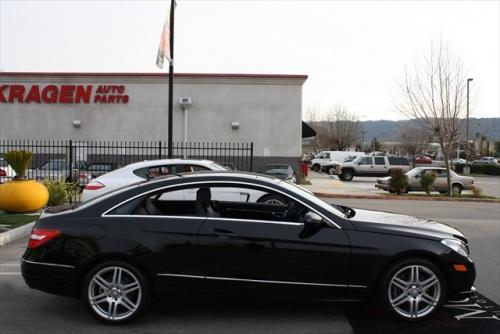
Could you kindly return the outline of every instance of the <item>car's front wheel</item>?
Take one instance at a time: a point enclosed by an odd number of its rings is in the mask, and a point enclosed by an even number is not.
[[[114,324],[118,324],[130,321],[139,315],[146,307],[149,301],[150,295],[150,288],[148,282],[140,271],[133,266],[127,263],[119,261],[109,261],[101,264],[92,269],[87,276],[85,280],[83,294],[85,302],[91,314],[103,322]]]
[[[379,291],[379,295],[382,305],[391,313],[397,317],[410,321],[419,321],[433,315],[439,308],[442,304],[446,295],[446,285],[443,276],[438,268],[431,262],[424,259],[413,258],[401,261],[392,266],[385,274],[382,280]]]
[[[336,168],[334,167],[330,167],[328,168],[328,172],[330,175],[334,175],[336,172]]]
[[[341,174],[342,180],[349,181],[351,181],[352,180],[354,175],[353,176],[353,171],[349,169],[345,169],[344,171],[343,169]]]

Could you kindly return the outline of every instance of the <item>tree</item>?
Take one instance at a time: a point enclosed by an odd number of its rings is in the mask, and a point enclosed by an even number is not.
[[[348,111],[341,105],[336,105],[333,110],[328,115],[327,119],[328,125],[331,135],[331,141],[334,145],[336,150],[342,151],[347,149],[357,142],[360,137],[361,131],[361,125],[359,121],[359,117],[355,114]]]
[[[416,155],[422,152],[426,148],[429,141],[429,137],[426,132],[419,129],[414,126],[401,126],[399,130],[399,137],[401,144],[401,148],[403,153],[412,157],[413,166],[415,163],[415,159]]]
[[[463,65],[459,57],[453,55],[440,44],[436,47],[431,46],[429,54],[416,63],[412,70],[407,70],[401,86],[402,92],[402,98],[396,105],[396,109],[403,115],[411,119],[415,119],[424,131],[431,133],[439,142],[444,158],[447,171],[448,194],[451,194],[450,161],[453,145],[460,139],[466,107],[466,78]]]

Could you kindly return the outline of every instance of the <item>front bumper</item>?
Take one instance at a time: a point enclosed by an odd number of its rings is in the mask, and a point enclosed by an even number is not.
[[[379,189],[388,191],[390,190],[390,186],[387,184],[380,183],[376,183],[375,186],[375,187]]]
[[[31,288],[54,294],[78,298],[81,292],[80,285],[76,269],[71,266],[48,263],[37,262],[21,259],[21,273],[27,285]]]
[[[459,264],[463,264],[467,268],[467,272],[458,272],[453,269],[453,264],[449,264],[447,270],[446,276],[448,276],[448,298],[451,300],[461,300],[474,294],[476,290],[473,284],[475,280],[476,276],[476,271],[475,266],[473,262],[468,260],[464,263],[456,263]]]

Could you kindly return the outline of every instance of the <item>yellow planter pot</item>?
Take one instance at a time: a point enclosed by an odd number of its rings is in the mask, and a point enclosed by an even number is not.
[[[8,212],[31,212],[39,210],[47,204],[49,197],[48,189],[41,183],[31,180],[13,180],[11,181],[0,185],[0,210]]]

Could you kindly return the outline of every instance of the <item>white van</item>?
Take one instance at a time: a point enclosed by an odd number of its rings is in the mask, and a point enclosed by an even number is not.
[[[346,157],[351,156],[364,156],[365,154],[364,152],[346,151],[321,151],[315,158],[311,160],[310,165],[312,170],[316,171],[320,171],[324,163],[325,164],[331,164],[336,162],[339,163],[343,162]]]

